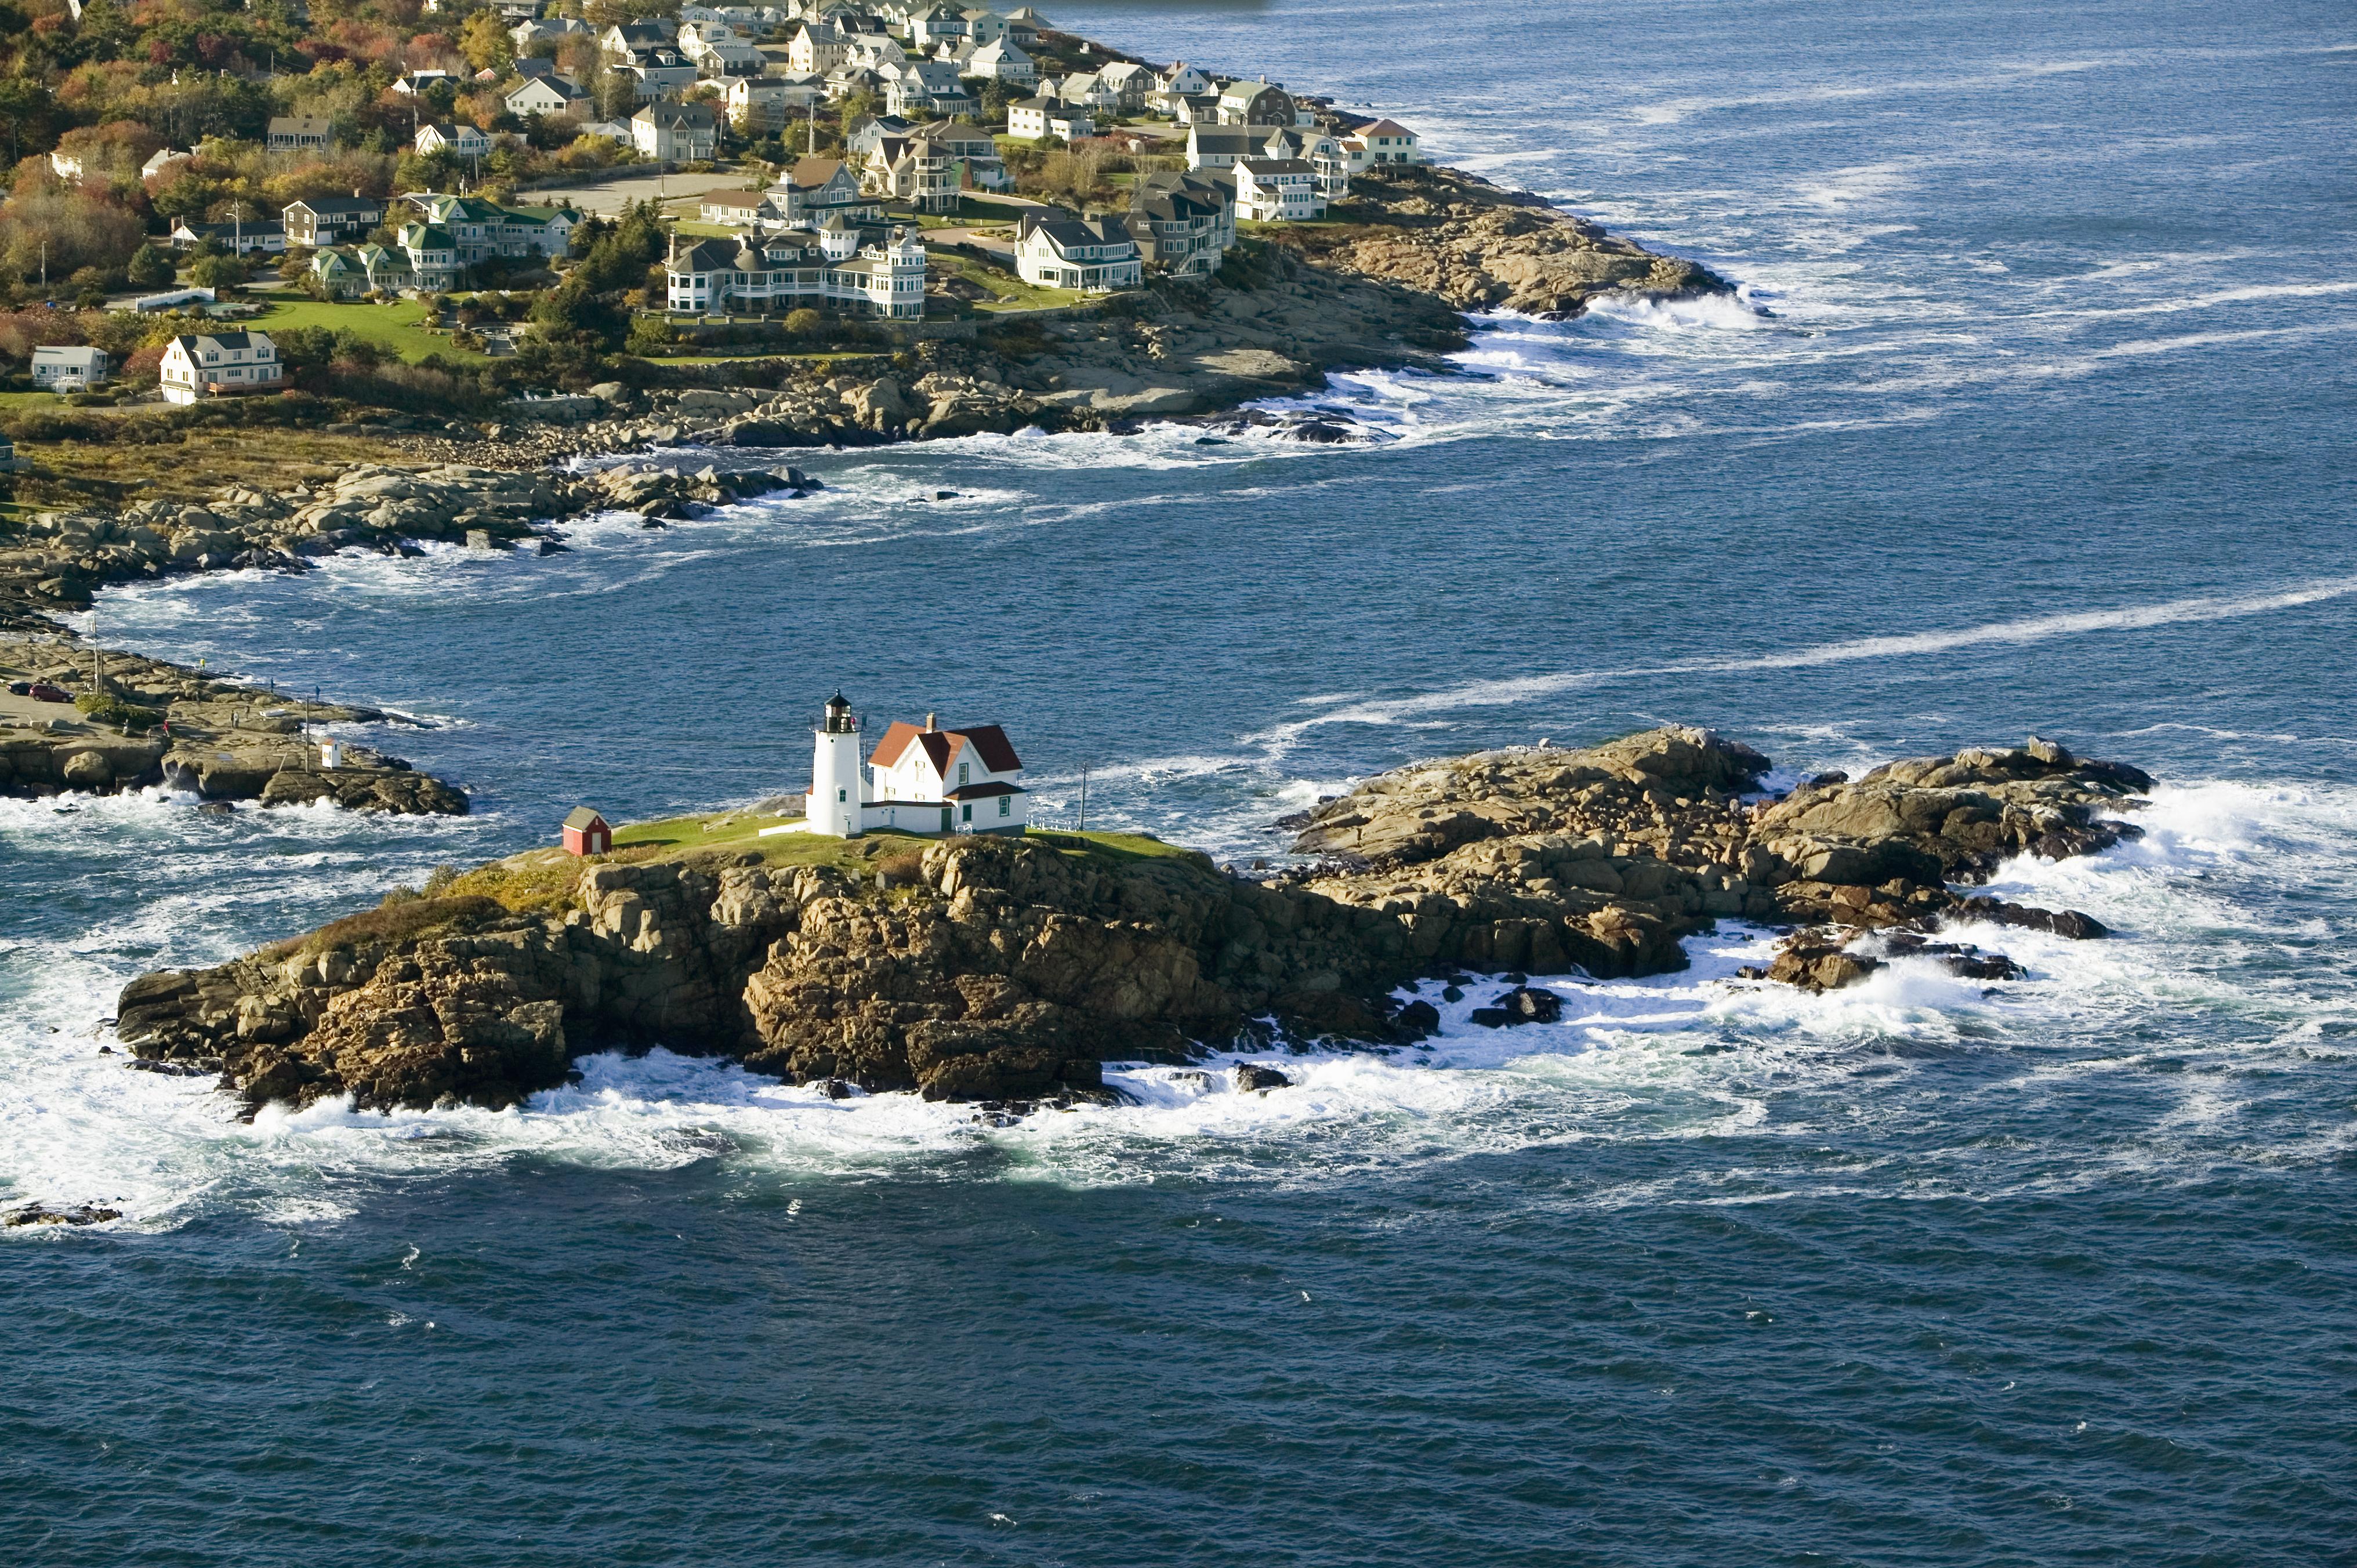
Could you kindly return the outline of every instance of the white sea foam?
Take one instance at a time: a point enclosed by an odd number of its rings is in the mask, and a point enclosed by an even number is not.
[[[20,983],[0,1034],[0,1171],[17,1197],[113,1203],[136,1226],[170,1226],[224,1206],[274,1225],[330,1223],[365,1198],[368,1182],[537,1160],[592,1169],[667,1169],[714,1159],[799,1176],[853,1175],[988,1151],[1004,1179],[1097,1184],[1156,1179],[1317,1181],[1427,1160],[1594,1140],[1804,1137],[1853,1100],[1843,1085],[1870,1063],[1877,1117],[1934,1115],[1902,1087],[1916,1061],[1960,1052],[1993,1053],[2010,1063],[1992,1081],[2047,1094],[2088,1073],[2136,1070],[2141,1054],[2050,1048],[2166,1011],[2190,1026],[2169,1030],[2167,1049],[2244,1053],[2296,1048],[2348,1008],[2267,957],[2283,941],[2325,942],[2330,935],[2255,910],[2253,889],[2293,875],[2357,894],[2357,791],[2221,783],[2156,790],[2141,840],[2086,860],[2013,862],[1991,886],[2005,897],[2090,911],[2119,930],[2112,940],[2077,943],[2008,927],[1959,932],[2029,965],[2029,981],[1990,988],[1921,960],[1900,960],[1860,986],[1820,997],[1733,976],[1769,955],[1768,934],[1737,926],[1690,942],[1691,970],[1641,981],[1540,980],[1565,1002],[1562,1022],[1492,1032],[1468,1019],[1503,983],[1478,976],[1452,1004],[1431,981],[1418,992],[1444,1014],[1441,1035],[1413,1049],[1252,1058],[1285,1071],[1294,1086],[1265,1093],[1238,1091],[1221,1057],[1192,1069],[1117,1064],[1107,1074],[1127,1103],[1036,1113],[1009,1126],[903,1094],[827,1100],[718,1062],[656,1052],[585,1058],[581,1081],[510,1110],[370,1114],[330,1103],[238,1122],[208,1081],[141,1073],[98,1053],[94,1018],[124,974],[111,956],[124,932],[0,954]],[[2125,1158],[2169,1160],[2169,1147],[2235,1121],[2262,1088],[2212,1074],[2162,1105],[2146,1154],[2110,1152],[2066,1179],[2093,1180]],[[1772,1201],[1776,1184],[1738,1182],[1720,1190],[1680,1189],[1679,1201]],[[2306,1138],[2297,1157],[2337,1158],[2350,1134],[2327,1126]],[[1957,1170],[1955,1191],[1979,1191],[1998,1176],[1973,1166]]]

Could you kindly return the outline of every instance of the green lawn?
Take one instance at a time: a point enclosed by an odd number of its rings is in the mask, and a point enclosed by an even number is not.
[[[1031,285],[1012,273],[995,268],[966,255],[946,252],[933,252],[933,260],[950,263],[952,274],[990,291],[994,296],[1011,296],[1001,304],[997,298],[974,303],[976,310],[992,313],[1009,310],[1028,310],[1068,306],[1089,297],[1080,291]]]
[[[262,315],[243,324],[269,331],[314,327],[338,331],[348,330],[379,344],[408,361],[416,362],[434,353],[462,362],[486,362],[486,357],[457,349],[447,335],[436,335],[424,328],[425,306],[422,301],[405,299],[391,305],[355,303],[327,303],[307,300],[274,303]]]
[[[762,836],[760,830],[796,819],[743,811],[700,814],[617,827],[611,854],[584,861],[554,845],[528,851],[428,886],[427,897],[443,901],[487,897],[517,912],[553,913],[572,907],[580,870],[587,864],[658,862],[714,854],[732,856],[756,851],[770,867],[823,865],[861,871],[879,861],[924,851],[937,838],[883,829],[850,840],[797,832]],[[1025,837],[1077,858],[1094,857],[1116,864],[1190,856],[1193,853],[1145,834],[1030,830]]]
[[[18,410],[63,406],[61,398],[57,393],[37,391],[0,392],[0,409]]]

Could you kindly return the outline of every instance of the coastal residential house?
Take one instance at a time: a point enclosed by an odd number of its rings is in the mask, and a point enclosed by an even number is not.
[[[667,47],[640,50],[618,67],[634,79],[634,96],[640,103],[671,100],[697,81],[699,67]]]
[[[1198,97],[1212,93],[1211,83],[1206,73],[1182,60],[1175,62],[1166,70],[1156,75],[1154,91],[1183,97]]]
[[[1275,158],[1297,158],[1308,162],[1316,172],[1319,192],[1329,202],[1341,199],[1348,195],[1349,158],[1340,141],[1321,129],[1314,126],[1303,128],[1283,128],[1272,132],[1264,145],[1264,156]]]
[[[368,293],[370,286],[365,269],[351,252],[331,246],[317,250],[311,259],[310,273],[317,292],[333,300],[348,300]]]
[[[531,51],[539,45],[574,36],[587,36],[592,30],[587,24],[576,18],[564,17],[548,17],[520,22],[508,31],[519,63],[531,57]]]
[[[1415,164],[1422,162],[1417,134],[1392,120],[1382,119],[1356,132],[1342,144],[1349,156],[1351,172],[1356,172],[1365,167],[1388,164]]]
[[[822,156],[802,157],[770,188],[769,196],[786,227],[816,231],[834,218],[851,225],[879,225],[885,220],[882,204],[874,195],[864,191],[856,169],[844,160]]]
[[[651,104],[639,112],[631,120],[633,145],[642,156],[661,159],[689,161],[712,159],[716,147],[717,122],[710,106],[701,103],[674,104]]]
[[[701,197],[698,214],[700,221],[735,228],[748,228],[756,222],[781,223],[783,215],[777,210],[768,195],[761,191],[714,191]]]
[[[463,265],[457,241],[446,227],[435,223],[414,222],[402,226],[397,234],[398,242],[406,257],[413,278],[413,287],[428,294],[446,292],[458,284]]]
[[[675,44],[676,29],[674,24],[657,17],[610,25],[599,37],[599,51],[616,63],[626,61],[642,50],[671,48]]]
[[[1137,285],[1143,275],[1139,249],[1122,219],[1109,215],[1085,218],[1057,209],[1026,209],[1017,223],[1015,248],[1017,275],[1037,286],[1059,287],[1097,293]]]
[[[491,150],[491,141],[480,129],[469,124],[447,123],[428,123],[419,127],[414,134],[414,148],[418,154],[427,156],[446,151],[460,158],[482,156]]]
[[[36,390],[59,392],[84,390],[102,383],[110,374],[111,360],[104,350],[92,347],[61,346],[39,346],[33,348],[30,370]]]
[[[1017,87],[1031,88],[1036,81],[1036,68],[1030,56],[1003,39],[976,48],[972,55],[961,63],[961,75],[986,80],[996,79]]]
[[[565,115],[585,110],[591,102],[591,95],[571,78],[555,72],[525,80],[505,95],[503,102],[509,113],[523,117]]]
[[[1133,188],[1130,209],[1125,222],[1145,264],[1184,277],[1215,273],[1235,236],[1233,188],[1211,174],[1157,172],[1140,176]]]
[[[863,768],[859,755],[860,723],[839,691],[827,703],[814,729],[813,765],[802,822],[761,831],[765,833],[797,831],[845,838],[881,829],[918,833],[1022,832],[1027,825],[1028,792],[1020,783],[1024,765],[1000,725],[941,729],[931,714],[922,727],[901,721],[889,725]]]
[[[812,110],[825,96],[819,78],[806,76],[733,78],[721,100],[731,124],[747,132],[765,132],[781,129],[797,115]]]
[[[958,164],[961,188],[1001,190],[1012,188],[1014,181],[1006,168],[994,136],[972,124],[942,120],[922,126],[922,135],[942,146]]]
[[[848,58],[849,42],[845,35],[829,22],[805,22],[788,47],[787,59],[788,67],[794,72],[823,75],[843,66]]]
[[[515,258],[560,256],[566,253],[581,216],[570,207],[509,208],[479,197],[421,191],[406,198],[425,222],[448,233],[460,265],[468,264],[494,256]]]
[[[1243,217],[1261,221],[1296,221],[1323,217],[1327,199],[1319,188],[1318,173],[1307,160],[1298,159],[1246,158],[1234,165],[1239,211]]]
[[[141,166],[142,179],[152,179],[179,164],[192,160],[195,155],[192,150],[176,150],[166,146],[154,154]]]
[[[962,182],[959,160],[945,145],[920,134],[899,145],[889,156],[879,147],[866,188],[923,211],[953,211],[957,208]]]
[[[913,229],[856,227],[838,216],[828,219],[812,240],[790,231],[765,236],[758,226],[743,242],[706,239],[682,247],[675,237],[665,263],[668,307],[677,312],[769,312],[807,306],[831,306],[849,314],[907,319],[923,316],[926,265],[924,247]]]
[[[1007,111],[1008,134],[1020,140],[1051,137],[1067,142],[1092,134],[1095,127],[1088,110],[1040,97],[1010,102]]]
[[[242,255],[256,252],[277,254],[285,251],[286,242],[283,221],[277,220],[198,223],[184,220],[174,227],[169,236],[176,248],[191,248],[210,241],[222,252]]]
[[[404,250],[365,242],[355,248],[353,254],[366,279],[369,292],[393,295],[415,290],[416,276]]]
[[[961,9],[945,5],[931,5],[913,12],[906,24],[906,35],[914,45],[927,51],[938,49],[945,43],[953,44],[967,38],[967,28]]]
[[[265,332],[179,335],[166,348],[159,371],[161,394],[167,403],[188,405],[205,397],[275,391],[282,385],[282,369],[274,344]]]
[[[912,60],[895,67],[878,67],[878,75],[884,79],[887,110],[896,115],[930,115],[945,117],[978,113],[979,102],[953,63],[937,60]]]
[[[1189,128],[1186,154],[1189,169],[1226,168],[1243,159],[1265,155],[1267,130],[1216,129],[1199,124]]]
[[[1274,125],[1292,126],[1297,123],[1295,101],[1282,88],[1263,80],[1233,81],[1220,91],[1218,105],[1219,124],[1232,126]]]
[[[966,27],[966,35],[978,49],[991,44],[1006,40],[1009,32],[1007,19],[985,8],[967,8],[961,14]]]
[[[324,116],[273,116],[268,120],[265,131],[265,149],[272,152],[325,151],[332,143],[332,122]]]
[[[1148,68],[1132,61],[1116,61],[1094,72],[1100,92],[1110,95],[1104,105],[1125,114],[1135,113],[1143,107],[1146,95],[1157,89],[1157,77]]]
[[[577,856],[608,854],[612,847],[612,830],[601,814],[587,806],[575,809],[565,820],[562,826],[562,844],[566,853]]]
[[[898,145],[904,143],[917,133],[918,125],[914,121],[889,113],[881,116],[863,116],[854,122],[845,139],[846,149],[864,160],[872,160],[880,151],[888,156],[897,156]]]
[[[680,53],[711,75],[721,77],[759,75],[764,71],[769,61],[750,41],[730,34],[714,38],[699,33],[683,33]]]
[[[328,246],[363,236],[384,221],[386,209],[384,201],[361,196],[357,190],[351,198],[317,198],[296,200],[283,209],[281,222],[288,243],[307,248]]]
[[[407,96],[418,96],[436,84],[445,83],[457,84],[460,79],[457,73],[440,69],[421,69],[410,72],[393,81],[391,88],[393,92]]]

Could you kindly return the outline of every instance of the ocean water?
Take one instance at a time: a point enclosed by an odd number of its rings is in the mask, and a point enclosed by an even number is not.
[[[109,637],[413,714],[385,745],[474,790],[479,814],[450,822],[246,810],[216,821],[163,796],[0,803],[0,1202],[110,1203],[126,1218],[100,1230],[0,1231],[0,1560],[31,1564],[1408,1563],[2314,1564],[2357,1561],[2357,959],[2352,430],[2357,430],[2357,25],[2334,5],[1504,7],[1089,4],[1050,15],[1143,53],[1254,70],[1413,124],[1432,150],[1720,269],[1738,298],[1480,323],[1459,376],[1348,375],[1318,398],[1370,433],[1348,449],[1198,435],[995,438],[810,459],[830,489],[659,531],[588,521],[556,558],[341,559],[304,578],[218,577],[108,595]],[[634,817],[801,787],[810,712],[839,683],[869,713],[1005,722],[1057,811],[1090,768],[1090,815],[1245,858],[1281,849],[1272,819],[1378,769],[1438,752],[1698,721],[1766,748],[1788,775],[2042,732],[2158,776],[2145,839],[2095,859],[2008,866],[2001,891],[2094,913],[2120,935],[2099,944],[1988,931],[2031,978],[1992,989],[1905,963],[1823,999],[1732,981],[1770,939],[1728,926],[1675,977],[1562,990],[1566,1022],[1498,1036],[1451,1022],[1424,1051],[1288,1059],[1296,1087],[1252,1096],[1155,1068],[1116,1073],[1135,1103],[991,1125],[895,1096],[834,1102],[688,1056],[607,1057],[521,1111],[372,1117],[329,1106],[241,1125],[204,1082],[132,1072],[99,1050],[116,988],[148,967],[208,962],[370,902],[393,883],[544,841],[575,803]]]

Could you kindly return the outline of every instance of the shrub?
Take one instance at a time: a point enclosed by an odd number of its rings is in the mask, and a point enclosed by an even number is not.
[[[75,697],[74,705],[79,712],[102,724],[122,725],[136,732],[144,732],[162,723],[165,715],[161,711],[132,703],[113,693],[86,693]]]

